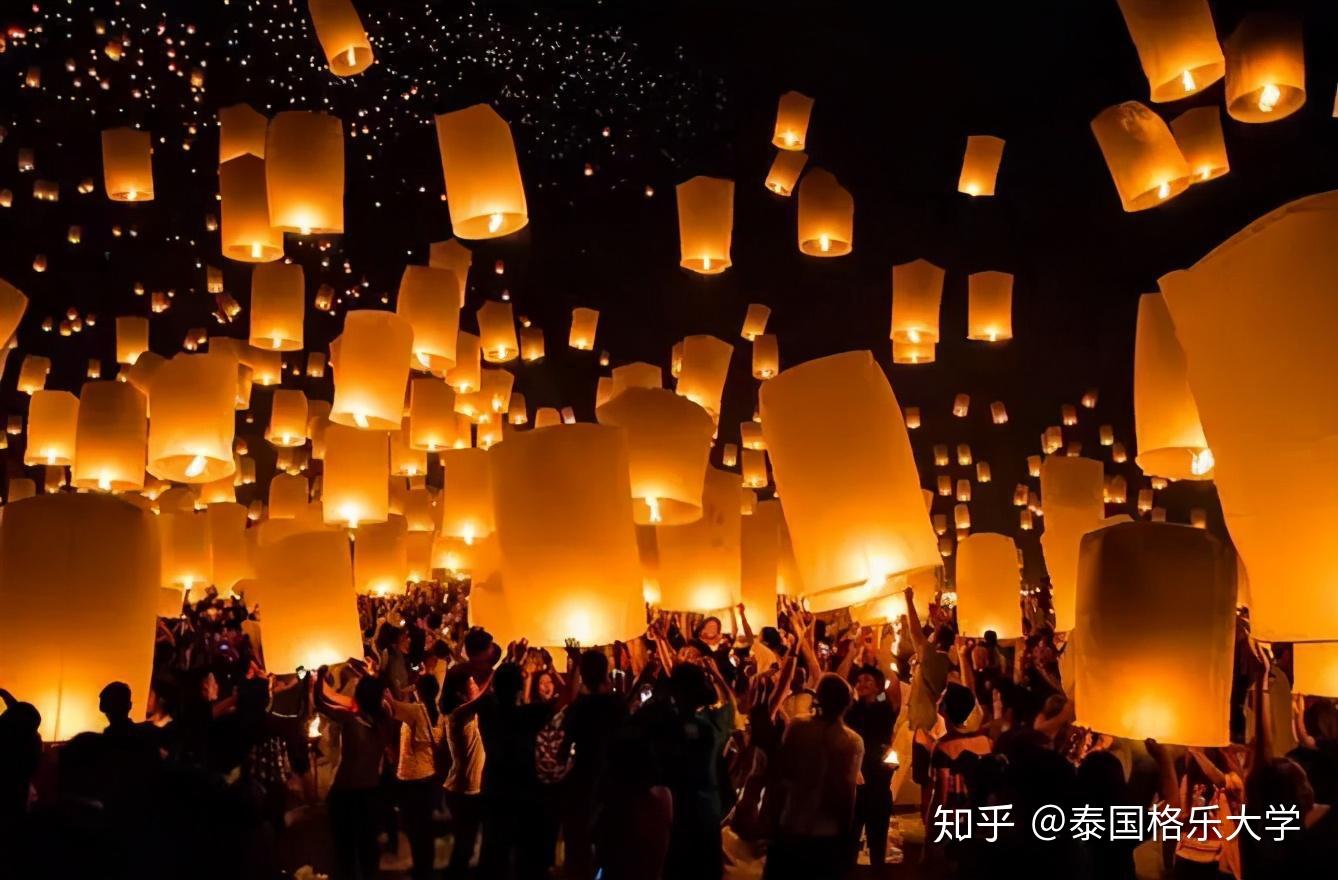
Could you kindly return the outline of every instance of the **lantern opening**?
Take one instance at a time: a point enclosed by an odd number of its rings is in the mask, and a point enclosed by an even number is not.
[[[1281,91],[1277,86],[1271,83],[1267,83],[1263,85],[1258,102],[1258,107],[1261,112],[1268,113],[1272,112],[1281,98]]]

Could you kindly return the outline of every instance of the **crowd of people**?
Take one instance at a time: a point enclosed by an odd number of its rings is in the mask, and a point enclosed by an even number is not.
[[[365,656],[293,675],[267,675],[256,611],[241,599],[210,596],[159,622],[153,684],[146,695],[113,681],[100,694],[107,729],[44,745],[35,706],[0,689],[0,820],[5,870],[24,877],[277,877],[303,863],[338,880],[377,879],[384,854],[407,840],[408,876],[594,880],[841,878],[865,863],[868,876],[1134,878],[1136,851],[1153,832],[1041,840],[1026,821],[1041,806],[1110,808],[1131,805],[1177,811],[1184,834],[1161,836],[1152,851],[1166,877],[1327,877],[1338,864],[1338,712],[1333,701],[1287,697],[1287,651],[1274,655],[1249,639],[1248,616],[1239,617],[1230,747],[1199,749],[1123,741],[1077,727],[1064,676],[1065,640],[1050,630],[1032,599],[1022,640],[962,639],[953,628],[952,608],[908,593],[904,618],[869,627],[843,613],[817,616],[782,598],[776,626],[753,628],[742,605],[722,617],[652,612],[644,636],[607,646],[498,644],[486,630],[469,626],[467,585],[415,585],[404,596],[359,598]],[[1297,831],[1280,841],[1242,833],[1228,821],[1195,832],[1184,816],[1215,804],[1224,820],[1246,806],[1294,805]],[[1015,824],[993,839],[941,834],[945,815],[1008,806]],[[895,830],[924,825],[923,844]]]

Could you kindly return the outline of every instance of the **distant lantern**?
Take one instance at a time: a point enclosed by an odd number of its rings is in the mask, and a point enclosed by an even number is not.
[[[1083,539],[1078,579],[1077,620],[1072,642],[1078,694],[1076,723],[1088,729],[1121,738],[1202,747],[1228,745],[1237,580],[1232,551],[1209,534],[1181,526],[1143,523],[1123,523],[1096,530]]]
[[[1123,444],[1117,441],[1112,444],[1111,450],[1111,459],[1113,463],[1122,464],[1127,461],[1127,453]]]
[[[242,155],[225,162],[219,169],[221,220],[220,242],[223,255],[239,262],[270,262],[283,257],[283,230],[271,226],[265,160],[251,155]]]
[[[948,448],[947,444],[934,444],[932,448],[934,467],[947,467],[950,461]]]
[[[634,521],[638,524],[675,526],[695,521],[702,515],[702,493],[704,476],[707,470],[714,425],[709,415],[697,404],[668,390],[657,388],[628,388],[597,409],[599,423],[621,427],[626,431]]]
[[[800,151],[806,148],[806,137],[814,100],[796,91],[788,91],[780,96],[772,142],[777,148],[787,151]]]
[[[1012,298],[1013,276],[1008,273],[987,271],[971,274],[968,278],[969,313],[968,322],[968,339],[992,342],[1012,339]]]
[[[1215,105],[1190,109],[1170,122],[1171,130],[1192,174],[1191,183],[1197,184],[1220,177],[1228,172],[1230,168],[1221,125],[1220,111]]]
[[[541,328],[535,327],[523,327],[520,332],[520,346],[521,358],[527,363],[534,363],[543,359],[545,355],[544,338]]]
[[[991,469],[989,463],[985,461],[978,461],[976,464],[976,478],[978,483],[989,483],[992,479]]]
[[[1139,302],[1134,362],[1134,411],[1138,453],[1135,461],[1144,473],[1174,480],[1207,480],[1212,478],[1215,461],[1208,445],[1189,383],[1188,367],[1165,301],[1159,292],[1142,295]]]
[[[1223,77],[1225,63],[1207,0],[1118,0],[1123,15],[1150,87],[1152,101],[1158,103],[1178,100],[1194,94]]]
[[[285,111],[279,113],[270,121],[266,142],[265,166],[270,225],[279,230],[303,234],[340,234],[344,227],[344,135],[341,120],[331,115],[309,111]]]
[[[957,549],[956,582],[958,631],[965,636],[981,639],[987,631],[993,631],[1000,640],[1019,638],[1023,635],[1020,602],[1020,576],[1017,549],[1012,539],[1002,535],[982,532],[973,534],[960,541]]]
[[[747,308],[741,332],[741,336],[748,341],[752,341],[765,332],[771,312],[770,308],[762,304],[750,303]]]
[[[1051,597],[1056,619],[1055,630],[1062,632],[1072,630],[1074,626],[1074,610],[1079,560],[1079,548],[1084,534],[1100,526],[1104,516],[1103,496],[1104,476],[1101,463],[1092,459],[1048,456],[1040,469],[1041,495],[1045,516],[1045,532],[1041,539],[1043,553],[1051,584]]]
[[[719,416],[723,391],[734,346],[717,338],[705,335],[693,335],[682,340],[682,367],[677,377],[676,392],[701,406],[716,420]]]
[[[263,349],[248,345],[244,348],[241,360],[242,364],[251,367],[251,378],[255,385],[270,387],[281,384],[283,377],[283,367],[282,352],[269,349]]]
[[[753,377],[760,380],[766,380],[772,378],[779,372],[780,368],[777,337],[772,334],[763,334],[753,340],[752,369]]]
[[[1017,507],[1027,507],[1030,496],[1030,489],[1024,484],[1019,483],[1015,487],[1013,498],[1013,505]]]
[[[1009,420],[1007,410],[1005,404],[1001,401],[995,401],[991,403],[990,410],[992,423],[998,425],[1007,424]]]
[[[252,272],[249,344],[258,348],[276,351],[300,351],[303,347],[303,322],[305,314],[305,285],[303,268],[299,265],[276,262],[257,265]]]
[[[1226,108],[1229,115],[1238,121],[1250,123],[1273,122],[1291,115],[1305,103],[1305,67],[1301,24],[1299,20],[1285,14],[1255,13],[1244,17],[1226,41]]]
[[[92,494],[61,493],[14,502],[11,485],[11,503],[4,508],[4,525],[0,534],[0,640],[7,648],[0,656],[0,680],[37,709],[43,721],[39,732],[44,742],[66,742],[79,733],[102,731],[106,721],[98,711],[99,692],[111,681],[128,683],[137,706],[148,698],[152,667],[160,574],[160,555],[155,516],[120,499]],[[52,638],[52,633],[78,634],[77,638]]]
[[[452,229],[457,237],[468,240],[487,239],[507,235],[524,227],[528,221],[526,199],[512,134],[508,125],[488,104],[478,104],[464,109],[437,116],[436,127]]]
[[[147,318],[136,316],[120,316],[115,319],[116,341],[116,359],[119,364],[134,365],[141,355],[149,349],[149,323]]]
[[[909,440],[894,393],[869,351],[839,354],[792,367],[762,386],[760,397],[762,419],[777,488],[784,500],[786,518],[810,606],[817,612],[865,601],[894,590],[894,577],[940,563],[924,504]],[[847,426],[839,453],[834,455],[827,432],[813,430],[814,419],[824,412],[844,412]]]
[[[414,334],[409,322],[399,315],[377,310],[362,309],[347,313],[335,368],[336,373],[335,394],[330,420],[336,424],[380,431],[400,429]]]
[[[325,432],[326,444],[321,498],[324,522],[354,528],[363,523],[385,521],[389,513],[389,456],[388,433],[380,430],[362,430],[332,423]]]
[[[306,395],[300,390],[278,389],[272,394],[271,413],[269,423],[265,433],[265,439],[275,446],[284,447],[294,447],[304,445],[307,439],[306,431],[308,412],[308,403]]]
[[[562,418],[560,413],[556,408],[550,407],[539,407],[536,412],[534,426],[536,429],[560,425],[562,424]]]
[[[350,543],[340,531],[312,531],[287,536],[258,547],[256,563],[257,579],[246,599],[260,604],[260,621],[266,670],[278,674],[342,663],[361,654],[362,645],[350,553]]]
[[[433,377],[417,377],[412,380],[410,387],[410,411],[407,443],[413,448],[433,452],[454,447],[458,435],[455,416],[455,393],[443,380]]]
[[[1091,126],[1126,212],[1134,212],[1156,207],[1183,192],[1189,185],[1192,171],[1165,122],[1148,108],[1136,101],[1129,101],[1106,108],[1092,120]]]
[[[700,515],[688,524],[662,525],[655,529],[659,565],[657,579],[661,590],[660,607],[673,610],[708,612],[734,607],[741,599],[741,515],[737,480],[732,473],[706,468]]]
[[[906,427],[910,430],[918,429],[921,425],[921,413],[919,407],[906,407],[903,414]]]
[[[1064,426],[1073,426],[1077,424],[1077,412],[1075,407],[1070,404],[1061,405],[1061,421]]]
[[[767,459],[765,450],[745,449],[742,452],[741,466],[742,476],[742,485],[748,488],[758,489],[765,488],[770,482],[767,471]]]
[[[892,266],[892,310],[891,337],[894,342],[921,345],[939,341],[939,317],[945,270],[923,259],[918,259],[913,262]]]
[[[515,359],[519,351],[512,306],[509,302],[487,301],[476,312],[483,360],[489,363],[505,363]]]
[[[149,383],[148,473],[163,479],[192,484],[211,482],[232,474],[235,467],[231,450],[234,433],[237,362],[229,355],[220,353],[179,354],[161,365]]]
[[[765,180],[766,188],[779,195],[787,197],[791,195],[803,169],[808,159],[807,154],[803,152],[782,150],[777,153]]]
[[[738,445],[731,443],[727,443],[722,447],[721,458],[721,462],[724,467],[736,467],[738,460]]]
[[[455,364],[445,371],[445,381],[458,393],[456,404],[457,412],[467,412],[472,408],[465,405],[467,396],[480,390],[482,383],[481,352],[479,336],[461,330],[457,335],[455,358]]]
[[[399,595],[406,592],[409,570],[407,554],[407,529],[404,517],[391,515],[385,523],[370,524],[360,529],[353,545],[354,581],[358,592],[375,596]]]
[[[25,466],[44,465],[51,467],[63,467],[73,464],[78,420],[79,399],[69,392],[49,390],[39,390],[33,394],[28,411],[27,441],[23,459]]]
[[[389,465],[391,475],[399,477],[412,477],[425,475],[427,471],[427,452],[409,447],[407,433],[407,418],[404,429],[389,432]]]
[[[937,492],[941,497],[950,497],[953,493],[953,486],[952,477],[946,474],[941,474],[936,477]]]
[[[971,450],[969,444],[958,444],[956,450],[957,465],[962,466],[967,466],[971,465],[973,460]]]
[[[456,301],[457,279],[452,270],[412,265],[406,266],[402,274],[395,312],[412,327],[412,349],[415,369],[442,373],[456,365],[460,310]]]
[[[9,282],[0,279],[0,349],[5,348],[13,336],[26,310],[28,301],[27,297]]]
[[[532,644],[557,646],[574,637],[583,645],[599,645],[629,638],[645,628],[642,581],[633,522],[624,431],[602,425],[578,425],[516,433],[489,453],[493,458],[492,481],[505,601],[518,631],[527,634]]]
[[[1058,426],[1049,426],[1044,431],[1041,438],[1042,444],[1042,450],[1047,456],[1059,451],[1063,446],[1062,428]]]
[[[996,179],[1005,143],[1001,138],[985,135],[973,135],[967,137],[967,143],[957,191],[972,196],[993,196],[995,192]]]
[[[491,462],[490,453],[482,449],[452,449],[441,453],[442,466],[445,473],[445,487],[439,499],[441,521],[439,530],[441,535],[463,540],[467,545],[487,537],[493,533],[495,526],[493,503],[490,486]]]
[[[851,253],[853,242],[854,200],[830,172],[820,168],[813,168],[803,177],[798,190],[798,243],[801,253],[822,257],[836,257]]]
[[[970,481],[966,479],[960,479],[956,481],[955,492],[955,499],[960,502],[970,502],[972,493]]]
[[[31,396],[45,387],[46,379],[51,369],[51,359],[42,356],[29,354],[25,356],[21,364],[16,386],[18,391]]]
[[[116,128],[102,131],[102,155],[104,178],[104,188],[110,200],[129,202],[154,200],[154,186],[151,157],[152,149],[150,132],[128,128]]]
[[[320,352],[311,352],[307,355],[305,372],[308,378],[324,378],[326,373],[327,359],[325,354]]]
[[[1107,503],[1114,505],[1122,505],[1127,503],[1127,482],[1123,476],[1118,474],[1110,476],[1107,480],[1105,488],[1105,495]]]
[[[325,55],[330,71],[339,77],[348,77],[362,72],[373,63],[373,51],[358,14],[351,0],[308,0],[308,10],[319,42]]]
[[[582,307],[573,308],[571,326],[569,336],[569,347],[580,350],[593,350],[599,314],[598,310]]]
[[[309,499],[309,488],[307,479],[303,476],[280,473],[274,476],[268,487],[268,502],[269,516],[270,520],[285,519],[294,519],[305,515]]]
[[[434,268],[450,270],[455,275],[459,296],[459,305],[463,309],[466,293],[468,272],[472,262],[472,253],[458,239],[452,238],[447,240],[430,244],[428,265]]]
[[[266,131],[269,119],[244,102],[218,109],[219,141],[219,166],[240,156],[249,155],[263,159],[265,154]]]
[[[971,526],[971,520],[969,506],[964,503],[954,504],[953,513],[954,528],[958,531],[960,537],[962,532],[969,530]]]
[[[1108,447],[1113,445],[1115,441],[1114,436],[1114,431],[1113,426],[1106,424],[1099,426],[1099,445]]]
[[[1137,510],[1141,513],[1146,513],[1150,511],[1154,504],[1154,492],[1150,489],[1140,489],[1137,498]]]
[[[680,248],[680,266],[701,274],[720,274],[731,266],[731,244],[733,221],[734,180],[698,176],[678,185],[676,189]]]
[[[968,415],[970,402],[970,396],[966,394],[959,394],[955,396],[952,408],[952,414],[954,417],[963,418]]]

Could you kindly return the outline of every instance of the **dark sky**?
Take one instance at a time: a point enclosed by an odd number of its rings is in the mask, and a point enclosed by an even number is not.
[[[358,134],[347,141],[346,233],[325,254],[289,239],[288,254],[305,265],[310,295],[323,280],[344,289],[365,283],[357,305],[373,305],[394,292],[405,262],[425,262],[427,243],[450,235],[431,114],[486,100],[513,123],[529,200],[531,226],[513,237],[476,246],[465,324],[480,303],[509,289],[517,310],[546,330],[548,358],[542,365],[513,367],[530,405],[574,405],[581,419],[592,418],[597,359],[564,346],[572,306],[600,308],[598,344],[618,364],[643,359],[667,365],[670,346],[687,333],[710,333],[736,343],[720,438],[732,441],[757,400],[749,348],[737,335],[748,302],[768,303],[784,366],[848,349],[869,348],[886,367],[901,404],[921,406],[925,425],[913,436],[925,486],[933,484],[932,444],[968,442],[995,474],[971,502],[976,528],[1017,533],[1011,495],[1043,430],[1088,387],[1100,389],[1100,404],[1064,433],[1129,480],[1129,509],[1145,480],[1133,465],[1132,348],[1137,298],[1164,272],[1186,266],[1245,223],[1282,203],[1335,186],[1338,7],[1327,3],[1211,3],[1222,39],[1249,9],[1289,7],[1304,19],[1309,102],[1278,124],[1246,125],[1222,117],[1232,172],[1151,211],[1125,214],[1088,125],[1113,102],[1147,99],[1147,86],[1115,0],[1027,0],[1023,2],[624,2],[462,3],[356,0],[379,58],[371,70],[347,82],[327,74],[301,2],[147,3],[134,11],[96,0],[108,35],[94,33],[94,16],[4,4],[0,25],[27,30],[0,54],[0,186],[13,190],[13,207],[0,210],[0,273],[34,299],[19,336],[22,349],[57,361],[48,387],[77,390],[90,356],[114,365],[114,315],[149,313],[132,284],[176,292],[171,311],[153,318],[153,348],[170,355],[191,326],[244,337],[245,322],[218,328],[200,264],[221,266],[229,293],[247,303],[250,267],[222,260],[202,216],[215,208],[216,108],[244,100],[267,112],[292,108],[333,110]],[[856,202],[854,254],[831,261],[800,256],[795,243],[795,205],[764,190],[776,98],[793,87],[817,99],[809,134],[810,164],[831,170]],[[673,184],[703,172],[737,180],[732,270],[709,279],[679,270]],[[948,269],[937,364],[890,367],[890,266],[919,257]],[[134,121],[154,131],[157,198],[151,205],[109,205],[101,193],[97,130]],[[1014,341],[991,347],[965,341],[966,273],[987,269],[1014,272]],[[994,134],[1007,140],[996,197],[973,200],[955,191],[966,135]],[[70,308],[98,315],[98,325],[70,338],[40,331],[41,320]],[[1184,522],[1191,506],[1216,507],[1210,487],[1176,486],[1158,498]],[[323,349],[342,319],[312,312],[307,321],[308,349]],[[1222,82],[1184,102],[1151,106],[1168,120],[1191,106],[1222,105]],[[1096,441],[1101,423],[1112,423],[1131,456],[1117,467]],[[17,357],[0,381],[0,409],[22,413],[27,400],[14,392]],[[60,203],[33,203],[33,177],[60,181]],[[100,51],[109,36],[130,34],[127,57],[112,63]],[[195,94],[167,65],[187,71],[204,63],[205,89]],[[972,395],[969,419],[950,418],[952,396]],[[991,426],[987,404],[1004,400],[1011,424]],[[16,171],[21,147],[35,149],[37,171]],[[267,394],[257,391],[254,403],[258,431],[268,414]],[[329,385],[289,377],[313,396],[329,396]],[[23,88],[24,70],[42,67],[42,88]],[[10,476],[22,472],[18,443],[5,453]],[[65,243],[69,224],[84,226],[82,245]],[[92,196],[73,191],[86,175],[100,184]],[[831,423],[833,450],[852,425]],[[48,272],[32,271],[33,253],[48,255]],[[87,73],[90,63],[111,86],[104,92]],[[254,441],[265,474],[270,453]]]

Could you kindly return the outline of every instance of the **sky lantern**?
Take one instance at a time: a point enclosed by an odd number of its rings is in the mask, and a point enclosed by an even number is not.
[[[219,165],[245,155],[263,159],[265,155],[265,144],[269,119],[246,103],[239,103],[218,109],[219,141]]]
[[[362,524],[384,522],[389,514],[389,455],[388,432],[379,430],[364,430],[335,423],[327,427],[321,499],[324,523],[355,528]]]
[[[1049,455],[1042,462],[1039,474],[1045,526],[1041,544],[1051,587],[1051,597],[1056,619],[1055,630],[1061,632],[1073,630],[1080,544],[1084,535],[1100,526],[1104,516],[1104,474],[1101,462],[1086,458]]]
[[[257,548],[257,579],[246,599],[259,603],[265,669],[272,674],[292,673],[301,667],[310,670],[360,657],[363,649],[358,617],[349,542],[343,533],[334,531],[314,531],[290,535]]]
[[[1285,14],[1253,13],[1243,19],[1226,41],[1226,108],[1229,115],[1240,122],[1255,123],[1273,122],[1291,115],[1305,103],[1305,70],[1302,30],[1299,20]]]
[[[733,349],[731,343],[706,335],[686,336],[682,341],[682,366],[676,382],[676,392],[698,404],[718,421],[723,390]]]
[[[488,537],[494,530],[494,514],[490,478],[492,460],[489,452],[481,448],[445,450],[440,456],[445,476],[445,486],[438,503],[441,514],[440,534],[462,540],[467,545]]]
[[[1192,174],[1191,183],[1198,184],[1225,175],[1230,169],[1221,124],[1220,112],[1216,106],[1205,106],[1188,110],[1170,122],[1171,130]]]
[[[703,480],[707,471],[714,423],[703,408],[686,398],[662,388],[633,387],[622,391],[596,410],[599,423],[623,428],[627,433],[627,446],[634,521],[641,525],[679,525],[696,521],[702,514]]]
[[[263,263],[280,259],[283,255],[283,230],[271,226],[265,160],[245,153],[220,165],[219,176],[221,219],[220,242],[223,255],[235,261]]]
[[[303,234],[342,234],[344,225],[344,136],[341,121],[332,115],[310,111],[285,111],[277,114],[270,121],[266,143],[265,165],[270,225],[278,230]]]
[[[282,383],[284,369],[282,352],[271,349],[259,348],[248,344],[242,347],[241,363],[251,368],[251,382],[262,387],[273,387]]]
[[[230,355],[212,352],[204,354],[180,354],[164,362],[151,379],[149,390],[148,472],[159,478],[191,484],[211,482],[232,474],[235,467],[232,454],[234,431],[237,363]]]
[[[967,138],[966,149],[958,185],[958,191],[971,196],[994,196],[996,179],[1005,143],[1001,138],[987,135],[972,135]]]
[[[524,395],[518,392],[513,392],[508,408],[507,419],[510,424],[514,426],[519,426],[527,424],[529,420],[526,402]]]
[[[104,187],[109,200],[129,202],[154,200],[154,184],[151,159],[152,149],[150,132],[124,127],[103,130],[101,135]]]
[[[629,638],[645,628],[642,580],[633,521],[625,431],[611,426],[579,424],[516,433],[487,453],[492,461],[492,484],[505,599],[517,629],[537,646],[556,646],[573,637],[587,647]]]
[[[457,393],[456,406],[457,412],[465,412],[470,408],[463,406],[464,398],[480,389],[482,383],[481,348],[479,336],[462,330],[457,333],[455,364],[446,370],[444,379]]]
[[[440,242],[432,242],[429,247],[429,267],[449,270],[454,273],[459,295],[459,306],[463,308],[465,301],[468,271],[472,263],[472,252],[457,239],[453,238]]]
[[[752,421],[740,422],[740,443],[746,449],[753,449],[762,450],[767,447],[760,423]]]
[[[770,334],[763,334],[753,339],[752,366],[752,374],[755,379],[766,380],[775,376],[780,370],[777,336]]]
[[[680,266],[701,274],[719,274],[729,268],[733,220],[734,180],[698,176],[676,186],[678,221],[681,255]]]
[[[806,146],[806,137],[814,100],[796,91],[789,91],[780,95],[772,144],[783,151],[803,151]]]
[[[767,189],[781,196],[788,197],[793,193],[796,184],[808,159],[807,154],[803,152],[780,150],[776,155],[765,180],[765,185]]]
[[[569,347],[580,350],[593,350],[599,314],[598,310],[582,307],[573,308],[571,326],[569,336]]]
[[[143,488],[147,437],[147,405],[145,396],[130,384],[112,381],[93,381],[84,384],[81,391],[75,440],[75,451],[72,480],[76,487],[120,492],[137,491]]]
[[[1008,273],[993,271],[971,273],[968,277],[968,305],[969,309],[967,338],[971,340],[994,342],[1012,339],[1012,300],[1013,276]]]
[[[1097,732],[1135,740],[1154,738],[1160,743],[1204,747],[1227,746],[1235,637],[1236,561],[1230,549],[1207,532],[1183,526],[1140,522],[1111,525],[1090,533],[1083,539],[1078,581],[1077,622],[1069,649],[1075,652],[1077,724]]]
[[[830,172],[820,168],[813,168],[803,177],[798,190],[798,243],[801,253],[821,257],[837,257],[850,253],[853,245],[854,200]]]
[[[1255,221],[1189,268],[1163,277],[1160,285],[1188,366],[1189,383],[1215,463],[1214,477],[1227,529],[1250,575],[1252,633],[1261,640],[1310,641],[1338,639],[1338,558],[1330,551],[1332,523],[1338,520],[1338,495],[1315,489],[1316,476],[1338,471],[1333,439],[1338,433],[1338,410],[1332,406],[1332,377],[1338,369],[1333,337],[1338,333],[1338,316],[1332,306],[1332,280],[1338,272],[1338,257],[1329,246],[1338,232],[1338,193],[1324,193],[1289,203]],[[1286,291],[1286,308],[1279,308],[1279,291]]]
[[[1292,648],[1294,677],[1292,688],[1294,693],[1331,698],[1338,697],[1338,642],[1318,642],[1316,643],[1295,643]]]
[[[268,489],[269,519],[293,519],[305,514],[309,499],[309,486],[305,476],[276,473],[270,482]]]
[[[122,370],[118,376],[118,381],[124,376],[124,381],[141,392],[147,399],[152,381],[163,365],[167,363],[167,359],[151,351],[144,351],[127,370]],[[247,393],[249,394],[249,375]]]
[[[1018,552],[1013,540],[1005,535],[979,532],[958,541],[955,582],[958,631],[966,637],[981,638],[988,631],[994,631],[1000,640],[1018,638],[1023,635],[1020,602],[1020,577]]]
[[[1189,185],[1192,172],[1166,123],[1156,114],[1137,101],[1129,101],[1106,108],[1092,120],[1091,126],[1126,212],[1134,212],[1156,207],[1184,191]]]
[[[43,356],[30,354],[25,356],[21,364],[16,386],[18,391],[31,396],[45,387],[46,380],[51,368],[51,360]]]
[[[203,511],[187,509],[173,512],[162,512],[158,518],[162,557],[161,574],[163,587],[173,587],[191,592],[191,599],[201,598],[212,581],[213,562],[208,518]]]
[[[358,592],[376,596],[402,594],[406,592],[409,571],[407,552],[407,530],[405,517],[392,515],[383,523],[370,524],[359,529],[353,547],[354,583]]]
[[[67,391],[41,390],[33,393],[28,412],[27,440],[23,461],[26,466],[41,465],[52,467],[70,466],[74,462],[79,406],[79,399]]]
[[[545,350],[543,332],[541,328],[531,326],[522,328],[519,333],[520,339],[520,350],[522,359],[527,363],[536,363],[544,358]]]
[[[939,340],[939,317],[945,270],[923,259],[918,259],[913,262],[892,266],[892,308],[891,339],[896,343],[920,346],[935,343]]]
[[[255,577],[252,546],[247,534],[248,511],[246,506],[230,501],[209,505],[204,514],[208,523],[212,566],[210,580],[220,595],[227,596],[239,582]]]
[[[353,76],[367,69],[374,61],[372,48],[352,0],[308,0],[308,10],[317,36],[331,72],[340,77]]]
[[[4,348],[12,338],[26,310],[28,300],[26,296],[9,282],[0,279],[0,349]]]
[[[1188,367],[1165,301],[1160,293],[1148,293],[1140,297],[1134,360],[1134,410],[1138,452],[1136,463],[1146,474],[1174,480],[1209,480],[1213,477],[1214,457],[1208,446],[1188,378]]]
[[[427,474],[427,452],[411,448],[407,441],[407,418],[401,430],[389,432],[389,460],[390,474],[399,477],[411,477]]]
[[[892,351],[892,363],[900,365],[916,365],[932,363],[936,360],[936,343],[905,343],[893,341],[891,345]]]
[[[771,314],[771,309],[764,305],[756,303],[750,303],[747,308],[740,336],[749,341],[753,341],[759,336],[766,332],[767,324]]]
[[[400,315],[380,310],[363,309],[349,312],[346,316],[335,368],[336,373],[335,394],[330,418],[335,424],[380,431],[399,429],[402,421],[404,400],[415,335],[410,322]]]
[[[765,451],[753,449],[743,449],[741,456],[741,469],[742,485],[747,488],[756,489],[764,488],[770,484],[767,468]]]
[[[753,513],[740,520],[740,577],[741,597],[750,626],[758,633],[763,626],[776,626],[779,570],[780,534],[782,514],[779,500],[759,501]]]
[[[0,655],[0,680],[21,699],[32,703],[42,715],[41,735],[44,742],[64,742],[83,732],[101,732],[107,721],[98,711],[98,694],[109,681],[127,682],[141,714],[149,693],[160,580],[159,544],[154,515],[120,499],[104,495],[60,493],[7,504],[0,539],[0,641],[7,647]]]
[[[901,409],[884,374],[867,351],[855,351],[818,359],[786,370],[759,390],[762,422],[778,492],[784,500],[785,516],[806,595],[813,611],[827,610],[866,601],[894,590],[898,576],[940,563]],[[844,413],[846,428],[839,448],[834,448],[828,431],[813,429],[829,411]]]
[[[998,425],[1007,424],[1009,420],[1006,405],[1001,401],[993,401],[990,406],[991,417],[992,423]]]
[[[952,416],[959,418],[964,418],[969,414],[970,399],[970,395],[963,393],[955,395],[952,406]]]
[[[147,318],[136,316],[119,316],[115,319],[116,341],[116,361],[121,364],[134,365],[141,355],[149,349],[149,323]]]
[[[270,418],[264,438],[273,445],[281,447],[294,447],[304,445],[307,439],[306,431],[308,411],[308,402],[305,394],[301,390],[289,389],[276,389],[272,397]]]
[[[455,392],[442,380],[435,377],[414,377],[410,385],[410,410],[407,441],[412,448],[431,452],[454,447],[457,433],[455,415]]]
[[[519,350],[511,302],[487,301],[476,311],[482,356],[484,361],[491,363],[505,363],[516,359]]]
[[[395,311],[412,327],[414,368],[441,374],[457,364],[457,346],[460,333],[459,323],[460,309],[456,302],[457,280],[453,270],[411,265],[406,266],[401,279]]]
[[[528,222],[526,199],[512,134],[507,123],[488,104],[478,104],[467,108],[437,116],[436,125],[447,198],[453,231],[458,238],[469,240],[488,239],[507,235],[524,227]]]
[[[302,265],[274,262],[257,265],[252,272],[249,343],[256,348],[275,351],[300,351],[303,347],[303,323],[305,312],[305,283]]]
[[[1178,100],[1194,94],[1222,78],[1225,71],[1225,62],[1207,0],[1117,0],[1149,84],[1152,101],[1158,103]]]
[[[704,477],[700,516],[687,525],[659,525],[655,530],[659,564],[657,579],[661,590],[660,607],[672,610],[707,612],[733,608],[741,599],[741,518],[738,481],[734,474],[707,467]]]
[[[634,362],[613,369],[611,375],[610,399],[615,398],[624,391],[630,388],[655,389],[663,389],[663,372],[661,366],[644,362]]]

